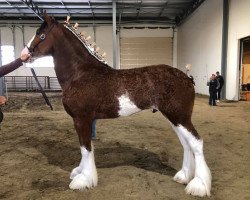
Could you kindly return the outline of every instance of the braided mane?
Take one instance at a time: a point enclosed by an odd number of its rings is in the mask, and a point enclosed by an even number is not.
[[[77,33],[76,33],[74,28],[72,27],[70,27],[66,25],[63,26],[66,28],[77,37],[77,39],[81,42],[91,55],[92,55],[98,60],[104,63],[104,64],[108,64],[107,63],[100,55],[98,55],[94,48],[86,43],[84,39],[82,39],[82,37]]]

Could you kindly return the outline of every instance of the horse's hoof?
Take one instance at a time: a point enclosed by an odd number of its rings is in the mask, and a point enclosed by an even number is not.
[[[89,188],[93,187],[92,186],[87,177],[83,174],[79,174],[77,175],[76,175],[69,185],[70,189],[77,190],[81,190]]]
[[[74,168],[71,173],[70,175],[70,179],[74,179],[75,177],[76,176],[81,173],[82,169],[82,168],[78,166],[79,167]]]
[[[176,174],[173,178],[173,180],[181,184],[188,184],[189,182],[192,178],[187,174],[185,174],[184,170],[180,170],[180,171],[176,173]]]
[[[194,196],[204,197],[205,196],[210,196],[210,189],[209,184],[207,185],[204,183],[203,182],[199,177],[195,177],[195,178],[191,180],[185,189],[186,193]]]

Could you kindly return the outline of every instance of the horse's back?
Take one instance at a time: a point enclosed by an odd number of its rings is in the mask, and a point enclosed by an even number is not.
[[[142,109],[150,107],[155,106],[159,108],[166,109],[169,107],[175,107],[176,102],[184,106],[192,108],[194,99],[194,87],[191,79],[184,73],[180,70],[167,65],[153,65],[140,68],[127,69],[121,70],[117,70],[117,83],[119,84],[118,88],[119,88],[128,94],[133,101]]]
[[[121,70],[117,70],[118,74],[118,82],[123,82],[128,88],[145,88],[145,90],[152,90],[159,93],[163,93],[167,92],[172,95],[177,92],[188,93],[194,93],[194,88],[192,79],[185,74],[185,73],[178,69],[167,65],[161,64],[163,65],[154,65],[138,68],[127,69]]]
[[[151,81],[155,79],[158,80],[162,80],[162,81],[166,80],[169,82],[175,82],[176,86],[177,85],[184,83],[189,85],[192,86],[192,81],[185,73],[178,69],[165,64],[162,64],[158,65],[152,65],[139,68],[125,69],[117,70],[121,77],[125,77],[127,80],[130,77],[134,78],[135,77],[139,78],[140,77],[145,78],[143,77],[149,78],[152,80]]]

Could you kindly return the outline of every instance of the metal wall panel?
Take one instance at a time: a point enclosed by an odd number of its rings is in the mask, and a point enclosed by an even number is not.
[[[173,41],[171,37],[160,37],[156,38],[148,37],[138,37],[134,38],[121,38],[120,45],[121,51],[120,49],[121,69],[135,68],[152,65],[159,64],[166,64],[172,66],[173,56]]]

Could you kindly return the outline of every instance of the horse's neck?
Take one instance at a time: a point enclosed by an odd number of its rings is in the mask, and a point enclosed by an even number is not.
[[[59,83],[63,86],[68,82],[76,79],[83,74],[90,71],[95,71],[95,73],[107,70],[112,70],[112,69],[97,59],[92,55],[88,51],[75,35],[65,28],[62,27],[62,37],[58,37],[55,42],[53,55],[55,67],[55,69]]]

